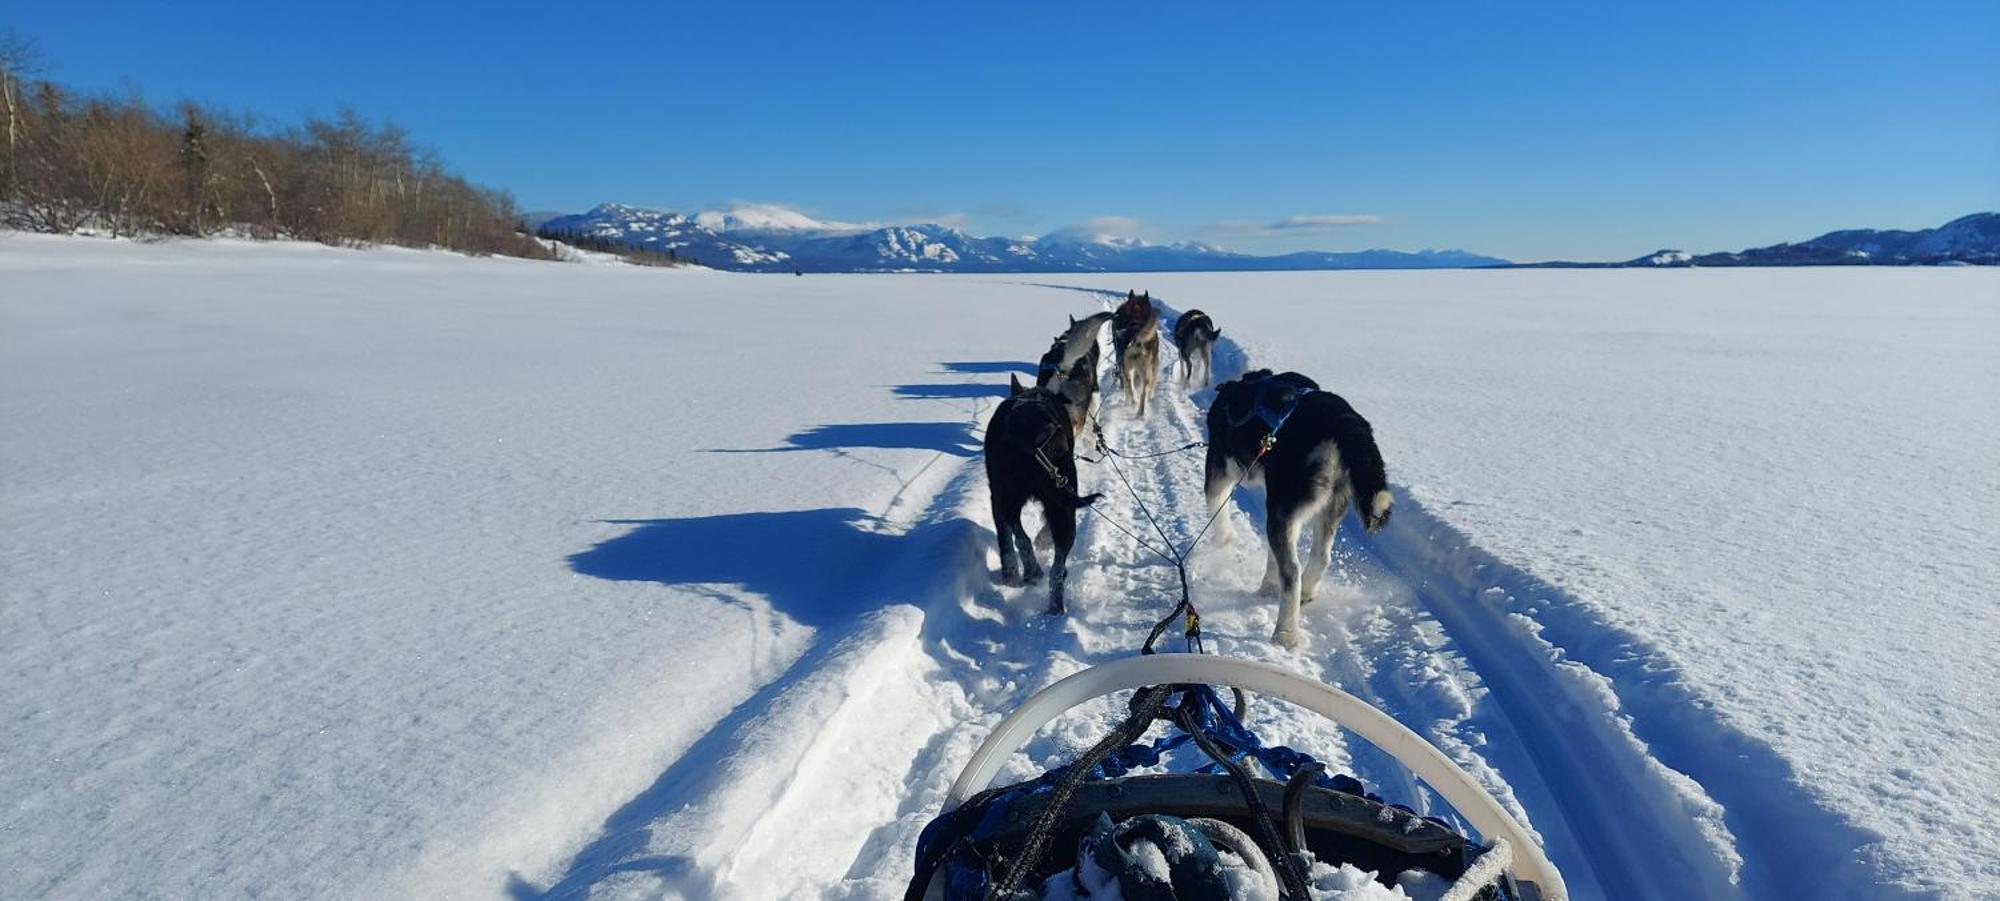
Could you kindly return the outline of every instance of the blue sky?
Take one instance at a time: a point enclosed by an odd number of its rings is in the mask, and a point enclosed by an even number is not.
[[[1214,5],[1140,4],[707,4],[87,2],[0,1],[0,23],[37,42],[53,78],[83,89],[139,92],[163,104],[188,96],[285,122],[347,105],[400,123],[475,181],[511,190],[525,208],[575,210],[608,200],[689,211],[765,202],[849,222],[944,220],[980,234],[1035,234],[1085,224],[1160,241],[1201,240],[1243,250],[1459,247],[1519,259],[1622,259],[1667,246],[1712,251],[1807,237],[1838,227],[1927,227],[1968,212],[2000,208],[2000,2],[1379,4]]]

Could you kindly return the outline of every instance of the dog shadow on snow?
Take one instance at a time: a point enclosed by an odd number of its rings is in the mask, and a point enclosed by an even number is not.
[[[910,399],[933,400],[957,400],[989,397],[994,398],[1004,398],[1010,395],[1009,386],[1002,384],[975,383],[914,384],[894,386],[891,390],[899,397]]]
[[[716,448],[710,453],[776,453],[806,451],[840,452],[857,449],[902,449],[925,450],[965,458],[977,457],[983,451],[974,433],[975,423],[969,419],[957,421],[922,421],[830,424],[815,426],[786,436],[784,445],[765,448]],[[1010,392],[1006,383],[961,382],[957,383],[923,383],[888,386],[896,397],[912,400],[957,401],[1006,398]],[[1037,372],[1036,364],[1023,361],[948,361],[941,363],[942,373],[976,375],[1021,374],[1032,378]]]
[[[774,610],[805,625],[819,627],[850,619],[870,605],[856,604],[849,575],[879,571],[909,538],[865,529],[876,518],[858,508],[825,508],[812,510],[743,513],[676,519],[610,520],[606,523],[631,527],[629,531],[567,558],[573,572],[611,581],[640,581],[671,585],[731,584],[766,598]]]
[[[1017,373],[1033,377],[1037,372],[1037,363],[1025,361],[947,361],[940,364],[945,372],[957,374],[1000,374]]]
[[[759,448],[712,449],[710,453],[774,453],[816,450],[839,451],[854,449],[906,449],[925,450],[967,458],[977,456],[981,449],[972,434],[972,424],[968,422],[922,421],[910,422],[835,424],[816,426],[786,437],[784,446]],[[947,386],[905,386],[913,389],[942,388]]]

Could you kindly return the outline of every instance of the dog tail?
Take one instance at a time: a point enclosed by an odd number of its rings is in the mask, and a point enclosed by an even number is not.
[[[1333,437],[1353,487],[1357,512],[1368,532],[1379,531],[1389,520],[1394,499],[1388,488],[1384,461],[1374,438],[1371,425],[1358,413],[1347,407],[1336,423]]]

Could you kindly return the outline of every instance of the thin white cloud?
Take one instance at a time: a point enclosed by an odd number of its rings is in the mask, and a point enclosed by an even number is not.
[[[1277,230],[1315,229],[1380,224],[1384,221],[1382,217],[1374,214],[1316,214],[1291,216],[1272,224]]]
[[[714,230],[733,230],[737,229],[779,231],[864,231],[880,227],[880,223],[853,223],[818,219],[785,205],[763,203],[736,203],[726,210],[710,210],[699,213],[694,217],[697,225]]]
[[[1121,237],[1135,237],[1144,229],[1144,223],[1136,218],[1121,216],[1099,216],[1088,220],[1084,225],[1096,232]]]
[[[1289,216],[1275,221],[1224,220],[1202,227],[1204,232],[1218,235],[1263,236],[1322,233],[1349,227],[1380,224],[1385,221],[1383,217],[1373,214],[1346,213],[1342,214],[1305,214]]]
[[[1146,224],[1137,218],[1122,216],[1097,216],[1080,223],[1062,227],[1050,232],[1048,236],[1087,241],[1100,241],[1104,239],[1136,240],[1146,228]]]

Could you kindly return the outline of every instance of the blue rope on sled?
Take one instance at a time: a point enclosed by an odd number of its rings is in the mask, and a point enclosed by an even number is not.
[[[1179,686],[1184,695],[1183,704],[1193,708],[1196,726],[1210,740],[1231,751],[1237,764],[1254,757],[1279,782],[1287,781],[1302,768],[1320,763],[1310,755],[1282,745],[1268,747],[1240,721],[1211,685]],[[1116,778],[1141,768],[1157,766],[1166,755],[1192,741],[1193,734],[1177,730],[1148,744],[1132,744],[1114,753],[1099,763],[1091,778],[1098,779]],[[1382,803],[1381,797],[1368,792],[1359,780],[1344,774],[1323,774],[1313,781],[1321,787]],[[1196,772],[1215,775],[1224,771],[1220,764],[1212,762],[1197,768]]]
[[[1183,696],[1182,704],[1194,708],[1195,723],[1205,737],[1229,750],[1237,764],[1253,757],[1278,781],[1286,781],[1306,766],[1320,764],[1314,757],[1286,746],[1267,746],[1238,719],[1211,685],[1184,685],[1175,687]],[[1143,768],[1158,766],[1166,755],[1194,740],[1191,733],[1176,729],[1147,744],[1128,744],[1100,761],[1085,778],[1090,781],[1117,778]],[[1011,789],[989,806],[979,831],[1001,826],[1008,804],[1051,787],[1067,776],[1069,767],[1059,767]],[[1345,774],[1323,773],[1314,780],[1314,785],[1385,804],[1381,796],[1368,792],[1361,781]],[[1215,775],[1225,771],[1220,764],[1212,762],[1197,768],[1195,772]]]

